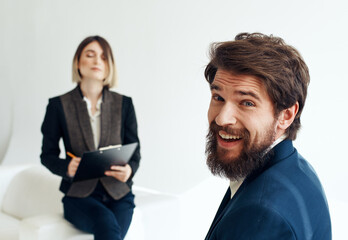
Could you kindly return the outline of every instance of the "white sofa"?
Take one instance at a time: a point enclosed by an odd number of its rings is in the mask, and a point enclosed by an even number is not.
[[[41,165],[0,166],[0,240],[93,240],[93,235],[82,232],[73,227],[70,223],[63,219],[61,199],[63,195],[58,189],[60,178],[54,175]],[[179,239],[180,217],[180,205],[177,197],[134,186],[133,191],[135,195],[135,202],[136,206],[132,222],[125,240],[160,239]]]

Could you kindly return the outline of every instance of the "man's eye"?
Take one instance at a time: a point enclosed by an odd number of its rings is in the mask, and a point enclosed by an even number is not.
[[[255,105],[253,102],[249,101],[243,101],[242,104],[243,105],[247,107],[254,107]]]
[[[214,95],[212,96],[215,101],[224,101],[224,100],[221,96],[217,95]]]

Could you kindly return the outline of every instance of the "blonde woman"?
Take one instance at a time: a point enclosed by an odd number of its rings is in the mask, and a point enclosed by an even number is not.
[[[110,170],[105,172],[105,176],[100,178],[76,182],[72,181],[81,159],[82,154],[87,151],[92,151],[105,146],[138,142],[137,123],[132,99],[108,90],[116,84],[116,70],[111,47],[105,39],[99,36],[91,36],[83,40],[77,48],[73,61],[73,81],[78,84],[73,90],[63,95],[49,99],[46,113],[41,129],[43,136],[41,162],[53,173],[62,177],[60,189],[65,195],[62,200],[64,208],[64,217],[79,229],[94,234],[96,240],[115,240],[124,238],[131,222],[134,206],[134,196],[132,192],[132,179],[139,166],[140,156],[140,149],[139,145],[128,164],[124,166],[112,166]],[[65,151],[74,154],[72,158],[68,156],[64,159],[59,158],[60,151],[59,142],[62,137]]]

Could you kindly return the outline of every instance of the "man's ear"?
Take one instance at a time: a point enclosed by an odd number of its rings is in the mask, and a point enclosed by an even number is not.
[[[294,105],[288,108],[281,111],[278,118],[278,128],[285,131],[292,123],[294,120],[299,109],[299,104],[297,101]]]

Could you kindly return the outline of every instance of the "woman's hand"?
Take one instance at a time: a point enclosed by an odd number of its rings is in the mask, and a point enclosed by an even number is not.
[[[72,158],[68,166],[68,170],[67,175],[70,177],[74,177],[76,173],[78,167],[80,163],[81,159],[80,157],[76,157]]]
[[[106,170],[104,175],[113,177],[122,182],[126,182],[129,178],[131,176],[132,170],[130,166],[131,165],[126,164],[125,166],[111,166],[111,170],[107,171]]]

